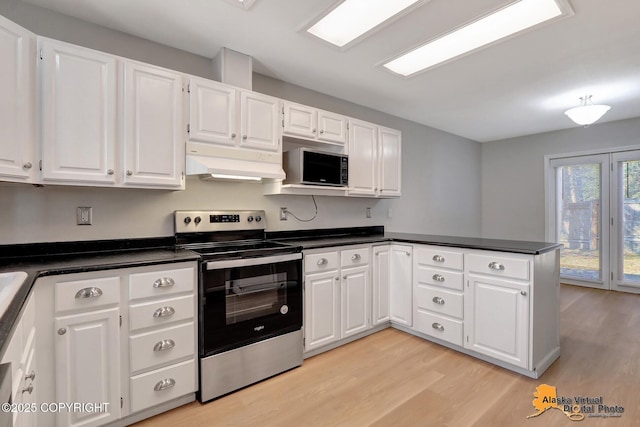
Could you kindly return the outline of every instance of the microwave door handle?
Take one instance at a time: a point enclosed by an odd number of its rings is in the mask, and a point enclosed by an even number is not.
[[[287,254],[283,255],[249,258],[206,262],[206,270],[212,270],[242,267],[262,265],[285,262],[302,259],[302,253],[295,253],[293,254]]]

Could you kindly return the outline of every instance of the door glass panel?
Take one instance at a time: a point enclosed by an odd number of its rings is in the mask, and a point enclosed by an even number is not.
[[[601,237],[601,167],[600,163],[563,166],[558,168],[559,187],[558,202],[558,242],[564,245],[561,255],[561,276],[584,281],[602,281]]]
[[[622,265],[624,282],[640,282],[640,160],[622,162],[622,220],[622,230],[623,261]]]

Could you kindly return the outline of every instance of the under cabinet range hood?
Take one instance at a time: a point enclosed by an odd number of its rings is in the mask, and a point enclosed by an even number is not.
[[[276,162],[265,161],[266,159],[243,159],[227,157],[216,157],[197,155],[186,155],[186,171],[187,175],[197,175],[204,179],[214,180],[253,181],[259,182],[263,179],[281,180],[285,178],[285,174],[282,168],[280,161]]]

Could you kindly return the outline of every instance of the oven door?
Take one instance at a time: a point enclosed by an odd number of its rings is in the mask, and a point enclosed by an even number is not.
[[[272,256],[204,262],[202,268],[201,295],[200,352],[203,357],[223,352],[271,337],[298,330],[302,327],[302,302],[301,253],[291,253]]]

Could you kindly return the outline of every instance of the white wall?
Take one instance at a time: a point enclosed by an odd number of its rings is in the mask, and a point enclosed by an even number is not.
[[[282,222],[278,220],[278,208],[283,205],[303,219],[313,215],[313,203],[310,196],[263,196],[261,185],[252,184],[205,182],[191,177],[187,179],[187,190],[180,192],[155,190],[119,189],[61,186],[32,187],[28,185],[0,183],[0,244],[168,236],[173,234],[172,212],[179,209],[266,209],[269,229],[276,230],[383,225],[390,231],[478,236],[481,228],[481,147],[478,143],[264,76],[254,74],[254,90],[401,130],[403,135],[403,195],[401,199],[383,200],[363,198],[318,197],[318,218],[312,222],[301,223],[292,219]],[[0,13],[37,34],[209,78],[213,76],[211,60],[118,32],[15,0],[0,0]],[[75,211],[78,206],[93,206],[93,226],[75,226]],[[367,207],[373,208],[373,218],[367,219],[364,214]],[[392,208],[392,218],[387,217],[388,208]]]
[[[482,233],[484,237],[523,240],[545,241],[545,231],[544,155],[548,155],[580,152],[638,145],[640,144],[640,118],[597,124],[586,128],[582,127],[486,143],[482,144],[482,206],[483,218]]]

